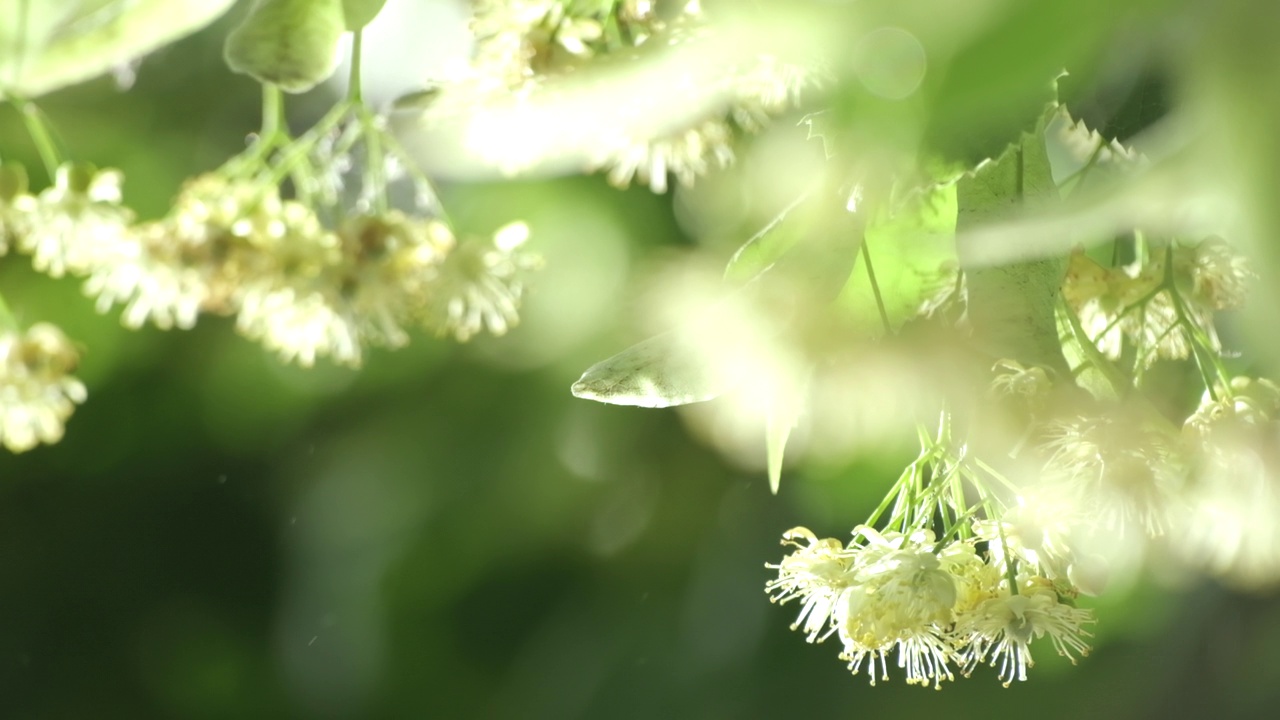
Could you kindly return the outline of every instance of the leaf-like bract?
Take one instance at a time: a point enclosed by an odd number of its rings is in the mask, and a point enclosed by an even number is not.
[[[7,94],[30,98],[99,76],[202,28],[221,16],[235,0],[0,0],[0,98]]]

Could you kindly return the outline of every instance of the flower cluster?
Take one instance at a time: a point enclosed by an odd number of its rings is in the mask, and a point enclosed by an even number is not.
[[[558,99],[589,70],[605,65],[616,67],[643,60],[670,48],[706,39],[714,34],[697,0],[620,0],[592,4],[553,0],[476,0],[471,28],[477,42],[470,63],[447,74],[428,116],[437,118],[474,117],[486,128],[488,109],[506,104],[533,106]],[[574,139],[589,168],[603,170],[612,184],[622,187],[637,179],[659,193],[666,191],[669,174],[685,185],[713,167],[724,167],[733,160],[733,125],[755,132],[771,117],[798,103],[801,90],[817,81],[815,71],[763,54],[747,62],[728,63],[707,77],[695,73],[663,85],[665,96],[660,104],[650,97],[618,98],[627,105],[613,115],[575,120],[581,127]],[[526,147],[492,158],[513,173],[542,157],[535,132],[524,126],[521,143]],[[652,117],[660,107],[670,108],[681,118]],[[625,127],[614,119],[622,117],[652,119]],[[690,113],[689,108],[703,106],[710,97],[720,98],[702,111]],[[562,123],[575,112],[557,113],[557,123]],[[521,115],[523,126],[539,124]]]
[[[239,160],[186,182],[165,218],[139,223],[121,203],[121,173],[67,164],[60,168],[53,186],[35,196],[27,193],[23,175],[10,171],[0,189],[0,241],[32,255],[34,267],[56,277],[69,273],[85,277],[84,288],[101,312],[123,305],[122,323],[134,329],[148,322],[163,329],[193,327],[202,313],[235,317],[237,330],[288,360],[310,367],[319,356],[357,367],[367,345],[398,347],[408,342],[407,327],[418,326],[465,341],[484,329],[499,336],[517,323],[524,274],[539,262],[522,248],[529,231],[523,223],[508,224],[492,236],[459,242],[450,226],[438,216],[412,216],[394,209],[333,212],[320,195],[337,202],[337,191],[286,199],[264,160]],[[306,190],[334,172],[296,173],[297,185]],[[340,219],[330,228],[320,219],[325,212]]]
[[[1186,470],[1186,461],[1176,435],[1137,417],[1116,414],[1081,416],[1055,421],[1048,429],[1050,437],[1042,447],[1049,455],[1042,477],[1042,487],[1059,496],[1064,513],[1074,513],[1079,524],[1100,527],[1124,537],[1136,531],[1150,537],[1162,536],[1169,527],[1169,517],[1178,503]]]
[[[1198,409],[1184,422],[1183,441],[1196,460],[1190,469],[1182,512],[1178,550],[1189,560],[1231,584],[1245,588],[1272,587],[1280,580],[1280,531],[1274,520],[1280,513],[1280,459],[1275,452],[1280,434],[1280,387],[1268,380],[1237,376],[1206,391]]]
[[[0,443],[13,452],[24,452],[41,443],[53,444],[59,441],[64,433],[64,424],[74,410],[75,405],[84,401],[87,395],[85,386],[72,375],[78,363],[78,352],[61,330],[47,323],[36,323],[23,332],[13,329],[0,332]]]
[[[977,552],[975,540],[938,541],[929,530],[880,532],[861,525],[847,545],[831,538],[820,540],[806,528],[793,528],[783,539],[796,549],[775,566],[779,576],[765,586],[774,602],[802,601],[795,627],[803,627],[810,642],[820,642],[835,634],[843,645],[841,656],[855,675],[865,669],[872,683],[888,678],[890,654],[909,683],[939,687],[943,680],[954,680],[953,666],[967,677],[980,663],[997,667],[1003,684],[1026,679],[1026,670],[1033,665],[1030,643],[1047,635],[1056,651],[1072,660],[1089,652],[1086,626],[1094,622],[1091,612],[1074,606],[1059,584],[1040,574],[1034,563]]]
[[[1148,367],[1158,359],[1182,359],[1190,356],[1193,342],[1214,354],[1221,350],[1214,322],[1214,311],[1240,307],[1244,302],[1247,286],[1253,275],[1245,260],[1220,238],[1209,238],[1193,246],[1176,245],[1156,250],[1148,261],[1106,268],[1081,252],[1073,253],[1062,289],[1063,297],[1080,320],[1082,328],[1108,359],[1119,360],[1126,341],[1136,348],[1140,367]]]

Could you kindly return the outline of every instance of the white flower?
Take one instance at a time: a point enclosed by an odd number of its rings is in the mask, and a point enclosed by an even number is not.
[[[1175,438],[1137,418],[1097,416],[1060,421],[1051,428],[1055,436],[1044,446],[1051,454],[1045,466],[1045,484],[1058,486],[1052,491],[1064,494],[1081,518],[1092,518],[1091,525],[1118,532],[1123,537],[1136,527],[1149,537],[1161,536],[1167,528],[1169,516],[1177,511],[1186,474],[1186,465]]]
[[[1280,423],[1276,423],[1280,390],[1268,380],[1237,377],[1226,387],[1219,383],[1215,400],[1207,391],[1199,408],[1184,427],[1184,436],[1195,457],[1182,514],[1170,539],[1175,549],[1188,560],[1231,585],[1247,589],[1273,587],[1280,582],[1280,528],[1274,520],[1280,513],[1280,461],[1273,449],[1280,438]]]
[[[804,602],[792,630],[803,627],[808,642],[820,642],[830,636],[837,628],[832,623],[832,614],[842,593],[852,582],[852,553],[846,550],[838,540],[831,538],[819,540],[808,528],[796,527],[783,535],[783,543],[798,548],[776,565],[766,565],[778,570],[778,578],[767,583],[765,590],[771,594],[771,601],[784,604],[794,599],[800,599]]]
[[[523,277],[526,271],[536,268],[541,262],[538,256],[522,251],[521,247],[529,236],[528,226],[521,222],[514,222],[502,227],[488,241],[476,238],[460,244],[445,257],[439,268],[439,275],[430,289],[430,297],[422,310],[424,322],[441,334],[452,334],[459,342],[464,342],[485,328],[494,335],[502,335],[519,322],[518,310],[523,292]]]
[[[1007,688],[1014,680],[1025,681],[1027,669],[1034,665],[1029,645],[1035,640],[1048,635],[1057,653],[1075,662],[1076,656],[1088,655],[1089,647],[1085,639],[1091,635],[1083,626],[1095,622],[1090,611],[1073,607],[1060,601],[1048,580],[1034,577],[1020,582],[1019,594],[1006,594],[985,601],[973,610],[958,617],[956,623],[956,636],[967,645],[960,653],[966,676],[979,664],[989,661],[992,667],[998,667],[1000,680]]]
[[[1179,269],[1189,276],[1190,296],[1194,301],[1208,309],[1219,310],[1241,307],[1244,303],[1249,283],[1258,276],[1250,269],[1247,259],[1236,252],[1232,246],[1220,238],[1212,237],[1201,242],[1193,248],[1180,248],[1175,252],[1178,260]]]
[[[135,228],[132,243],[120,243],[108,253],[102,254],[83,285],[85,294],[96,298],[95,307],[102,314],[116,304],[126,305],[120,321],[127,327],[137,329],[149,320],[160,329],[180,328],[189,329],[194,326],[208,294],[208,273],[197,267],[184,264],[180,259],[180,245],[165,223],[147,223]]]
[[[29,232],[32,217],[37,209],[37,199],[28,193],[27,175],[24,168],[18,163],[0,164],[0,256],[4,255],[10,246],[15,244]]]
[[[72,375],[78,361],[78,352],[57,326],[39,322],[22,333],[11,330],[0,334],[0,442],[12,452],[24,452],[42,442],[51,444],[59,441],[64,433],[64,424],[74,410],[75,404],[82,403],[87,397],[85,386]]]
[[[98,171],[80,166],[64,165],[58,169],[54,185],[41,192],[27,218],[26,232],[17,240],[19,249],[32,255],[32,263],[35,268],[56,278],[68,273],[83,274],[94,268],[100,258],[128,242],[129,225],[133,218],[132,212],[120,205],[122,174],[115,170]]]
[[[908,683],[939,686],[943,679],[954,679],[948,663],[950,653],[948,634],[957,593],[955,581],[934,552],[934,536],[926,530],[909,535],[893,532],[883,534],[864,526],[854,531],[868,543],[856,552],[853,583],[843,593],[835,611],[835,620],[844,649],[841,656],[855,675],[866,666],[872,684],[876,682],[877,666],[882,679],[887,679],[887,654],[897,649],[897,666],[905,670]]]
[[[710,119],[691,127],[658,138],[629,138],[621,140],[598,156],[595,164],[608,170],[608,182],[619,187],[626,187],[634,179],[647,184],[654,193],[666,193],[669,173],[683,185],[690,186],[698,175],[705,174],[714,162],[716,167],[723,168],[733,163],[732,132],[724,120]]]
[[[343,312],[339,302],[318,290],[307,292],[288,285],[260,292],[245,293],[236,322],[237,329],[248,337],[259,341],[268,349],[274,351],[286,362],[296,361],[304,367],[312,367],[317,357],[327,356],[339,363],[354,367],[361,365],[362,355],[358,322],[350,313]]]

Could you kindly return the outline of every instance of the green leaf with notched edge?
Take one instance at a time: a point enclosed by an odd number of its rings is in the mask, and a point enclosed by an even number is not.
[[[229,34],[224,49],[224,58],[232,71],[250,75],[261,82],[275,84],[287,92],[300,93],[310,89],[330,76],[338,64],[338,42],[346,28],[342,0],[258,0],[244,21]]]
[[[1106,138],[1080,121],[1074,120],[1065,107],[1060,107],[1049,120],[1045,131],[1047,152],[1061,193],[1065,197],[1082,187],[1093,189],[1112,183],[1140,168],[1145,162],[1145,157],[1114,139]]]
[[[29,98],[96,77],[202,28],[221,16],[235,0],[0,0],[0,99],[9,94]]]
[[[972,249],[966,231],[1059,200],[1045,147],[1044,132],[1052,113],[1045,113],[1034,133],[1022,133],[1019,141],[996,160],[984,162],[957,183],[956,245],[961,265],[965,268],[969,319],[980,347],[996,358],[1008,358],[1026,365],[1041,365],[1066,373],[1068,369],[1059,340],[1055,311],[1067,260],[1057,255],[1041,259],[996,266],[971,266],[966,262]],[[1034,243],[1035,237],[1028,237],[1025,242]]]
[[[364,27],[376,17],[385,4],[386,0],[342,0],[345,27],[349,31],[355,31]]]

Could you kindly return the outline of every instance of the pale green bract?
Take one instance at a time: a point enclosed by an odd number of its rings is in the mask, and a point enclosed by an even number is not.
[[[235,0],[0,0],[0,98],[10,95],[31,98],[96,77],[205,27],[225,12]]]
[[[260,82],[272,83],[289,93],[305,92],[329,77],[339,62],[338,41],[347,28],[345,10],[342,0],[258,0],[245,20],[228,36],[224,49],[224,59],[233,71],[249,75]]]

